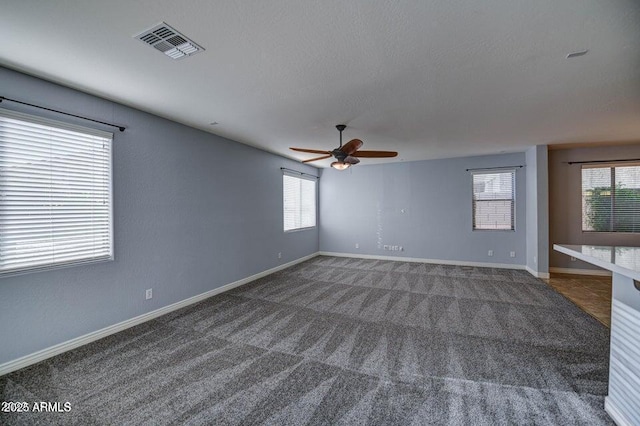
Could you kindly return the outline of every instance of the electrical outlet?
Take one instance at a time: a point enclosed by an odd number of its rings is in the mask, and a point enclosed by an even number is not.
[[[404,251],[404,250],[403,246],[399,246],[399,251]]]
[[[493,250],[488,250],[488,256],[491,257],[492,257],[494,253]]]
[[[281,259],[282,258],[282,254],[280,251],[278,254],[278,259]]]
[[[153,292],[152,288],[145,290],[145,299],[148,300],[152,298],[153,296]]]
[[[510,251],[510,256],[511,258],[515,258],[516,256],[516,252],[514,251]]]
[[[571,261],[575,261],[578,260],[574,257],[571,257],[570,259]]]
[[[355,243],[355,248],[358,249],[359,247],[359,243]]]

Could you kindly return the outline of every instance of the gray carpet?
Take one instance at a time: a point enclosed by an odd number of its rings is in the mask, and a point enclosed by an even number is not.
[[[608,372],[608,329],[524,271],[326,257],[319,257],[210,299],[0,378],[0,401],[70,401],[72,410],[66,413],[0,414],[2,424],[195,424],[246,425],[269,424],[386,425],[612,424],[603,408]]]

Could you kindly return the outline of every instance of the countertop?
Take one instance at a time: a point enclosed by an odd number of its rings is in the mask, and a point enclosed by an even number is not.
[[[604,269],[630,277],[636,280],[640,281],[640,247],[610,246],[576,245],[554,244],[553,248],[557,251],[600,267]]]

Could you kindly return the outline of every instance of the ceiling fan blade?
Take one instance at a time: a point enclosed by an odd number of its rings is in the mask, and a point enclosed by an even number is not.
[[[290,147],[290,149],[295,151],[309,153],[322,154],[326,155],[327,154],[332,154],[328,151],[324,150],[317,150],[300,148]]]
[[[372,151],[357,151],[351,154],[352,156],[364,158],[382,158],[395,157],[399,154],[398,153],[393,151],[376,151],[370,150]]]
[[[332,157],[332,155],[331,154],[327,154],[327,155],[319,157],[314,158],[307,160],[302,161],[302,163],[306,163],[320,160]]]
[[[353,156],[348,156],[343,160],[346,164],[347,163],[354,165],[359,163],[360,161],[359,159]]]
[[[343,152],[348,156],[353,154],[355,152],[361,147],[362,147],[363,143],[361,140],[357,139],[353,139],[347,143],[339,149]]]

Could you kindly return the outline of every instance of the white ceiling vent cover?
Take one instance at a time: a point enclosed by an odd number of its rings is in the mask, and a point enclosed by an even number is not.
[[[164,22],[162,22],[142,32],[134,37],[162,52],[166,55],[174,59],[180,59],[186,56],[190,56],[204,50],[206,50]]]

